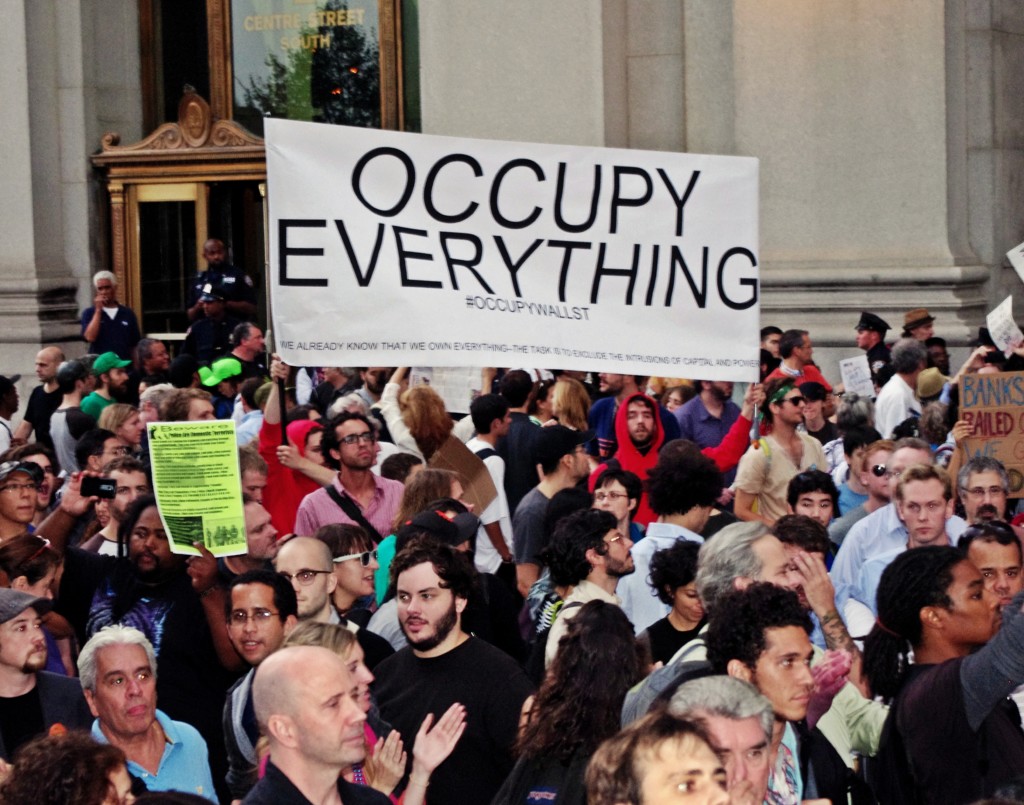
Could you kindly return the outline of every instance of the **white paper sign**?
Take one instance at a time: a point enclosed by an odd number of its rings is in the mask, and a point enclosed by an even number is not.
[[[1014,320],[1012,310],[1012,296],[1008,296],[1004,301],[987,315],[986,324],[992,339],[997,348],[1004,352],[1008,358],[1014,348],[1024,342],[1024,335]]]
[[[871,375],[867,354],[862,354],[855,357],[840,360],[840,369],[844,392],[852,392],[870,399],[875,397],[875,390]]]
[[[757,380],[759,363],[758,160],[747,158],[462,139],[271,119],[265,121],[269,202],[272,314],[280,354],[293,365],[528,366],[743,381]]]
[[[1020,243],[1005,254],[1021,280],[1024,283],[1024,243]]]

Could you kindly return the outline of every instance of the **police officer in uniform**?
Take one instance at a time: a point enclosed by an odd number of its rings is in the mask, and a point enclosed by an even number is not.
[[[860,319],[856,326],[857,336],[857,346],[866,351],[870,370],[873,375],[877,374],[878,370],[890,362],[890,349],[884,342],[885,335],[891,326],[878,316],[870,312],[864,311],[861,315]]]
[[[256,290],[250,277],[243,271],[228,262],[226,248],[223,242],[217,239],[210,239],[204,244],[203,255],[208,267],[205,272],[198,272],[192,281],[189,289],[188,312],[189,321],[193,322],[205,316],[201,299],[203,287],[208,284],[218,288],[224,299],[227,313],[241,321],[255,321],[257,311],[256,300]]]
[[[225,298],[221,288],[208,283],[202,287],[198,302],[203,308],[204,316],[193,323],[187,332],[182,352],[194,356],[200,365],[210,365],[215,358],[231,350],[231,336],[233,331],[241,322],[232,316],[227,315]]]

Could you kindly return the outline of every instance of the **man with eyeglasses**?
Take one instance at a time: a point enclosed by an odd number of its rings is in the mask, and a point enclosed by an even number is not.
[[[930,446],[923,440],[911,436],[896,441],[884,473],[888,484],[891,502],[881,507],[854,525],[849,531],[834,559],[829,575],[835,587],[836,601],[842,613],[853,589],[857,584],[860,571],[866,562],[875,557],[905,549],[908,538],[907,526],[899,516],[895,503],[897,486],[904,471],[913,464],[933,465],[934,461]],[[966,529],[966,521],[952,514],[945,524],[945,532],[953,543]],[[878,464],[869,465],[869,471],[877,478]]]
[[[970,460],[962,466],[957,474],[957,487],[960,500],[963,506],[967,522],[972,524],[1007,519],[1007,506],[1009,487],[1009,475],[1001,462],[991,457],[979,456]]]
[[[644,538],[645,530],[630,520],[637,507],[643,490],[643,484],[640,478],[630,471],[618,469],[606,469],[598,475],[594,485],[592,508],[608,511],[616,517],[619,530],[628,535],[635,544]]]
[[[274,563],[275,571],[293,586],[297,599],[297,616],[299,621],[340,622],[331,604],[331,595],[337,583],[334,573],[332,556],[329,548],[325,543],[311,537],[293,537],[279,547]]]
[[[770,433],[756,442],[744,455],[740,461],[735,483],[734,513],[742,521],[761,521],[770,527],[780,517],[788,513],[787,490],[790,479],[801,471],[811,469],[827,470],[827,461],[821,443],[812,437],[798,431],[797,427],[803,423],[803,396],[792,379],[787,377],[775,377],[765,384],[766,403],[762,412],[765,420],[771,427]]]
[[[80,469],[100,474],[105,466],[116,459],[129,455],[130,449],[121,443],[114,433],[105,429],[95,428],[86,432],[77,440],[74,450],[77,465]]]
[[[556,586],[570,589],[548,633],[545,649],[545,667],[550,666],[559,648],[559,642],[566,633],[570,620],[578,614],[581,607],[589,601],[598,600],[620,606],[620,600],[615,591],[621,580],[635,574],[636,568],[631,552],[633,544],[629,537],[618,530],[614,518],[610,513],[586,508],[560,520],[552,536],[548,552],[552,580]]]
[[[113,352],[105,352],[92,363],[91,371],[96,380],[96,386],[93,392],[83,399],[80,406],[82,411],[97,420],[103,409],[117,401],[120,401],[127,397],[129,377],[126,367],[131,366],[131,360],[122,360]]]
[[[37,489],[42,480],[42,472],[38,465],[26,462],[9,461],[0,464],[0,542],[5,542],[10,539],[27,533],[27,527],[35,519],[38,494]]]
[[[322,453],[326,464],[339,472],[330,487],[315,490],[304,498],[298,508],[294,532],[300,535],[313,535],[321,526],[333,523],[348,523],[362,526],[376,543],[389,533],[401,502],[403,486],[400,482],[380,477],[372,472],[378,450],[376,431],[369,418],[360,413],[345,411],[326,421],[323,428]]]
[[[291,584],[281,575],[267,570],[255,570],[238,575],[230,582],[226,602],[227,635],[239,657],[251,666],[251,670],[229,689],[224,707],[223,723],[228,760],[227,786],[233,799],[242,799],[256,783],[258,762],[256,746],[260,736],[252,699],[252,685],[256,669],[270,654],[279,649],[285,638],[297,623],[297,599]]]

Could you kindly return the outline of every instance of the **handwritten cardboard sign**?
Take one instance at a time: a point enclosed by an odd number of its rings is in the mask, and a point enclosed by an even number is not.
[[[969,436],[962,443],[968,458],[985,456],[997,459],[1006,467],[1010,480],[1010,497],[1024,497],[1024,372],[987,374],[966,374],[960,380],[960,418],[966,421],[971,428]]]

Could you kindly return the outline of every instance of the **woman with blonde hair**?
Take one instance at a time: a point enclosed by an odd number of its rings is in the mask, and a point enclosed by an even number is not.
[[[445,498],[462,499],[464,489],[460,476],[456,473],[448,470],[427,468],[420,471],[410,478],[405,485],[401,502],[393,523],[392,533],[381,541],[377,547],[377,559],[379,566],[375,575],[375,588],[377,604],[382,604],[388,588],[390,565],[396,550],[396,535],[399,529],[416,514],[424,510],[429,502]]]
[[[436,767],[449,756],[465,729],[465,707],[455,703],[433,726],[433,715],[427,715],[417,733],[412,750],[413,762],[407,786],[399,799],[392,793],[405,773],[407,757],[401,735],[380,719],[372,705],[372,697],[369,686],[374,680],[372,672],[366,667],[363,651],[354,634],[340,625],[321,622],[305,622],[292,629],[281,646],[319,646],[331,650],[344,661],[355,684],[351,696],[367,716],[364,727],[367,752],[365,761],[346,770],[341,774],[347,781],[369,786],[391,797],[392,801],[404,805],[424,805],[430,777]]]
[[[129,447],[133,453],[137,452],[141,446],[142,436],[146,426],[141,420],[138,409],[130,405],[119,403],[114,403],[103,409],[97,423],[98,428],[109,430],[114,433],[122,445]]]
[[[551,396],[551,409],[553,417],[557,423],[578,431],[586,431],[588,427],[588,416],[591,403],[589,396],[583,384],[572,378],[561,376],[554,385]]]

